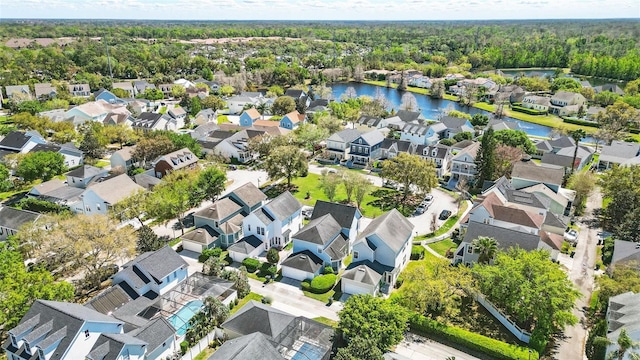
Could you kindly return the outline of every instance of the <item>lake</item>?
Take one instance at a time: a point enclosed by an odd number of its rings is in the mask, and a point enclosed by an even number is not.
[[[472,115],[477,113],[486,114],[491,118],[493,114],[483,110],[471,107],[461,106],[458,102],[441,99],[433,99],[426,95],[412,93],[416,98],[419,109],[427,119],[436,120],[441,112],[445,112],[451,110],[456,110],[468,113]],[[329,84],[332,89],[332,94],[334,99],[339,100],[349,86],[355,89],[357,96],[366,95],[375,98],[377,89],[382,93],[394,109],[398,110],[401,104],[401,98],[404,93],[395,89],[361,83],[347,82]],[[552,132],[552,128],[547,126],[536,124],[507,117],[502,118],[506,121],[512,121],[518,123],[523,131],[532,136],[547,137]],[[593,138],[587,138],[582,141],[589,142],[593,142]]]

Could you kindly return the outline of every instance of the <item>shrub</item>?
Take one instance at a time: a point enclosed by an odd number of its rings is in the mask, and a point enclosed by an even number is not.
[[[211,249],[207,249],[203,250],[201,254],[199,255],[198,260],[199,262],[203,263],[211,257],[214,256],[220,257],[222,250],[221,248],[213,248]]]
[[[262,301],[262,303],[266,304],[270,304],[274,301],[273,300],[271,297],[267,296],[264,296],[266,297],[263,297],[261,301]]]
[[[425,257],[424,256],[425,251],[424,247],[416,245],[414,245],[412,246],[411,255],[411,260],[419,260]]]
[[[334,274],[334,270],[333,269],[331,266],[325,266],[323,269],[323,274]]]
[[[184,355],[188,351],[189,345],[188,341],[184,341],[180,343],[181,354]]]
[[[418,314],[413,314],[409,320],[410,329],[415,332],[424,335],[429,335],[449,341],[463,346],[469,349],[481,352],[488,355],[491,359],[500,359],[509,360],[513,359],[520,360],[526,360],[530,359],[535,360],[539,358],[538,352],[534,350],[530,353],[528,348],[509,344],[475,333],[459,328],[445,325],[433,320]]]
[[[309,281],[308,279],[301,282],[301,287],[303,291],[310,291],[310,279]]]
[[[16,207],[20,209],[25,210],[41,213],[56,213],[54,214],[68,213],[70,210],[68,206],[59,205],[48,201],[41,200],[34,198],[23,198],[18,202]]]
[[[274,278],[277,272],[277,266],[269,264],[270,263],[262,263],[261,267],[260,268],[260,276],[264,276],[268,275]]]
[[[525,113],[531,115],[544,115],[548,113],[545,111],[541,111],[533,109],[525,108],[526,107],[516,106],[515,105],[510,108],[513,110],[519,112]]]
[[[587,121],[581,120],[574,118],[563,117],[563,122],[573,124],[584,126],[591,127],[599,128],[600,126],[597,122]]]
[[[178,253],[183,251],[183,245],[179,245],[176,250],[177,253],[178,251]]]
[[[401,287],[404,281],[405,280],[401,277],[398,277],[394,286],[394,289],[395,287],[397,289]]]
[[[333,288],[338,277],[334,274],[327,274],[325,275],[321,275],[317,276],[311,281],[310,286],[310,291],[314,293],[320,294],[325,293]]]
[[[242,265],[246,267],[248,273],[254,273],[260,266],[260,262],[256,259],[251,258],[247,258],[242,261]]]

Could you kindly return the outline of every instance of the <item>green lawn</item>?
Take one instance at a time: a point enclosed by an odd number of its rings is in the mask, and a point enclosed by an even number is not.
[[[110,162],[105,160],[98,160],[95,164],[94,166],[97,167],[102,168],[106,166],[110,165]]]
[[[328,201],[328,199],[319,185],[320,183],[320,175],[310,173],[305,177],[298,178],[292,180],[292,184],[297,186],[297,190],[293,190],[293,194],[302,204],[313,206],[317,200],[321,200]],[[374,218],[381,215],[384,211],[379,207],[373,204],[371,204],[377,200],[381,200],[381,196],[375,196],[371,193],[365,197],[361,207],[361,211],[364,216]],[[346,193],[343,186],[339,186],[334,201],[339,202],[346,200]],[[389,192],[394,192],[390,190],[373,187],[373,192],[377,194]],[[310,198],[306,199],[307,191],[310,195]]]
[[[447,250],[451,248],[453,252],[457,247],[457,245],[449,238],[436,242],[428,244],[426,245],[428,246],[439,254],[443,256],[446,256]]]
[[[325,317],[316,317],[311,320],[314,320],[321,323],[332,327],[335,328],[337,327],[338,323],[337,321],[329,319]]]
[[[158,111],[159,114],[165,114],[167,111],[167,106],[162,106]]]
[[[260,301],[262,300],[262,296],[256,293],[250,292],[247,296],[239,301],[237,305],[235,305],[233,309],[230,310],[230,315],[232,315],[240,309],[247,303],[251,300]]]
[[[434,261],[437,261],[438,259],[436,256],[427,251],[425,251],[424,257],[422,260],[414,261],[410,261],[404,271],[408,271],[413,268],[426,266],[426,268],[432,271],[433,271],[434,267]]]
[[[207,347],[199,354],[195,357],[194,356],[193,360],[205,360],[215,352],[215,349]]]

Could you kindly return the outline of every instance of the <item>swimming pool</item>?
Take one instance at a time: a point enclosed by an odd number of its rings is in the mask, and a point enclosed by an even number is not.
[[[178,312],[168,318],[168,320],[173,326],[175,328],[178,335],[184,335],[189,327],[189,320],[202,308],[203,304],[202,300],[193,300],[184,305]]]
[[[316,360],[321,359],[324,354],[327,353],[323,349],[308,343],[303,343],[300,347],[296,353],[290,360]]]

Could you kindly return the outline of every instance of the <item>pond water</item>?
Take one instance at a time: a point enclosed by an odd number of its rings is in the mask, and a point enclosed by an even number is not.
[[[390,107],[398,110],[401,104],[401,98],[404,93],[395,89],[361,83],[349,82],[343,82],[329,85],[332,89],[332,94],[334,99],[339,100],[349,87],[353,87],[358,97],[364,95],[372,97],[376,97],[377,92],[383,94],[390,104]],[[491,118],[493,114],[483,110],[471,107],[461,106],[458,102],[441,99],[433,99],[429,96],[413,93],[416,99],[419,109],[426,118],[434,120],[437,119],[439,114],[452,110],[456,110],[468,113],[472,115],[477,113],[486,114]],[[532,136],[548,137],[552,131],[551,127],[514,119],[509,117],[502,117],[506,121],[512,121],[518,123],[523,131]],[[593,142],[593,139],[587,138],[584,142]]]

